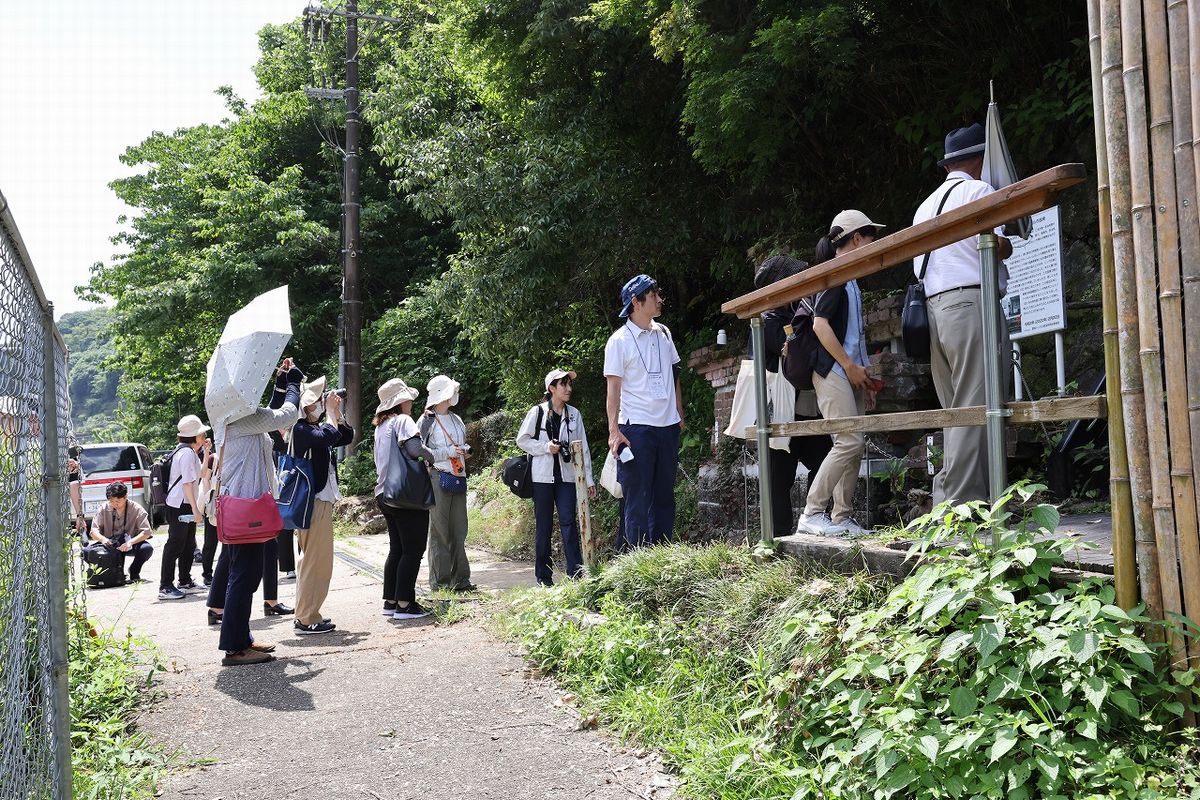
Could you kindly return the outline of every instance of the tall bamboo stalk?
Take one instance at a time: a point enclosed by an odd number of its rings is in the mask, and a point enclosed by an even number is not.
[[[1121,395],[1118,345],[1117,310],[1113,255],[1111,207],[1102,72],[1100,19],[1100,0],[1088,0],[1089,44],[1091,61],[1093,108],[1096,149],[1098,211],[1103,313],[1103,327],[1110,471],[1110,500],[1112,512],[1112,544],[1117,602],[1122,608],[1131,609],[1137,602],[1137,572],[1132,519],[1132,502]]]
[[[1174,130],[1173,149],[1179,222],[1184,304],[1183,332],[1186,360],[1186,379],[1189,432],[1189,447],[1193,476],[1200,467],[1200,210],[1197,206],[1197,177],[1191,144],[1194,135],[1190,115],[1190,104],[1194,92],[1200,92],[1200,79],[1193,78],[1190,67],[1188,15],[1188,0],[1168,0],[1167,11]],[[1181,569],[1183,579],[1185,612],[1193,619],[1200,619],[1200,535],[1191,539],[1181,536],[1179,541]],[[1188,642],[1192,665],[1200,668],[1200,641]],[[1196,515],[1200,519],[1200,493],[1194,492]]]
[[[1167,435],[1161,362],[1153,209],[1142,38],[1143,32],[1140,0],[1121,0],[1122,53],[1129,151],[1131,208],[1139,347],[1152,498],[1152,513],[1164,613],[1181,613],[1182,605],[1179,581]]]
[[[1195,76],[1200,75],[1200,4],[1194,0],[1190,0],[1187,7],[1188,21],[1188,28],[1192,33],[1189,44],[1190,75]],[[1200,184],[1200,91],[1193,91],[1191,95],[1191,115],[1193,162],[1198,184]],[[1193,76],[1193,89],[1199,81]]]
[[[1120,388],[1130,474],[1133,523],[1141,597],[1150,615],[1162,618],[1162,597],[1151,509],[1148,447],[1141,372],[1138,358],[1136,281],[1130,213],[1130,164],[1126,110],[1122,72],[1122,40],[1120,0],[1101,0],[1101,44],[1107,156],[1110,178],[1114,264],[1114,285],[1117,304]]]
[[[1162,354],[1166,388],[1166,434],[1170,455],[1169,467],[1175,534],[1175,550],[1181,576],[1180,613],[1196,613],[1200,608],[1200,557],[1196,544],[1198,540],[1196,496],[1194,484],[1188,404],[1187,370],[1181,287],[1179,210],[1174,153],[1173,85],[1167,15],[1165,0],[1143,0],[1147,71],[1150,105],[1150,131],[1158,269],[1159,311],[1162,323]],[[1188,656],[1200,659],[1200,641],[1193,639],[1188,642]]]

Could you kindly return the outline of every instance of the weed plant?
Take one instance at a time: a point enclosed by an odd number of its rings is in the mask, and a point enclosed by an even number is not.
[[[81,615],[71,615],[69,677],[72,736],[73,798],[92,800],[133,800],[155,796],[157,781],[167,762],[162,751],[136,729],[135,719],[142,705],[148,701],[154,673],[162,668],[152,643],[137,637],[116,638],[109,629],[98,631]]]
[[[1040,536],[1058,524],[1054,507],[1030,504],[1034,488],[1018,487],[994,505],[941,506],[909,526],[918,569],[894,587],[862,576],[844,579],[787,560],[757,564],[744,549],[725,546],[648,548],[617,559],[597,578],[548,590],[530,590],[512,598],[506,625],[525,645],[531,658],[621,734],[662,751],[682,776],[681,796],[701,798],[872,798],[1200,798],[1196,732],[1185,727],[1197,672],[1170,668],[1167,646],[1152,643],[1184,631],[1116,607],[1111,586],[1090,580],[1061,589],[1050,580],[1071,539]],[[1024,505],[1020,516],[1007,511],[1018,496]]]

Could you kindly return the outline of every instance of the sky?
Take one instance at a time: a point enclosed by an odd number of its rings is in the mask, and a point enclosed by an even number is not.
[[[257,32],[264,24],[288,22],[301,14],[308,0],[0,0],[0,192],[5,196],[45,292],[55,307],[56,316],[90,307],[75,297],[74,287],[87,281],[91,264],[108,260],[117,249],[109,238],[120,230],[117,217],[134,212],[117,199],[107,184],[132,172],[117,160],[126,147],[137,144],[154,131],[168,131],[205,122],[216,123],[227,115],[217,87],[228,84],[247,101],[259,97],[252,69],[258,55]]]

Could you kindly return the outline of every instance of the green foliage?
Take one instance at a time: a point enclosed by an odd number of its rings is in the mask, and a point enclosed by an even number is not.
[[[74,432],[83,442],[106,441],[121,441],[125,436],[118,422],[118,405],[117,390],[122,372],[105,365],[112,345],[109,329],[111,313],[107,308],[64,314],[58,321],[58,327],[70,354],[69,395],[71,406],[71,421]]]
[[[72,739],[73,797],[94,800],[121,800],[155,797],[158,780],[166,765],[165,754],[136,729],[136,716],[147,701],[154,673],[161,668],[152,644],[146,640],[129,636],[117,639],[110,630],[96,631],[84,617],[71,615],[69,672]]]
[[[814,578],[789,561],[757,565],[743,549],[646,549],[614,561],[599,577],[563,588],[519,596],[507,624],[537,662],[618,730],[666,753],[684,777],[683,796],[734,798],[1059,797],[1158,798],[1200,796],[1196,732],[1180,728],[1197,672],[1170,670],[1164,645],[1146,644],[1160,624],[1114,606],[1112,587],[1091,581],[1056,589],[1049,578],[1072,541],[1040,535],[1057,524],[1057,511],[1046,505],[1010,512],[1014,495],[1028,501],[1033,489],[1018,487],[995,505],[943,506],[911,526],[919,568],[884,595],[879,584],[830,576]],[[571,609],[600,611],[606,621],[585,626]]]

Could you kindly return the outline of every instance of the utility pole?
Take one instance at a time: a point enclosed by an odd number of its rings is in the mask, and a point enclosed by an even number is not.
[[[346,0],[345,9],[330,9],[310,5],[305,10],[306,24],[338,15],[346,19],[345,88],[343,92],[315,90],[305,92],[312,97],[334,99],[340,94],[346,106],[346,139],[343,176],[343,227],[341,255],[343,268],[342,311],[343,324],[339,326],[339,343],[341,386],[347,390],[345,415],[355,429],[355,437],[349,449],[353,450],[360,438],[363,405],[361,379],[361,333],[363,325],[359,262],[361,251],[360,215],[361,207],[361,164],[359,150],[361,127],[360,107],[358,21],[362,19],[403,25],[402,19],[358,12],[358,0]]]

